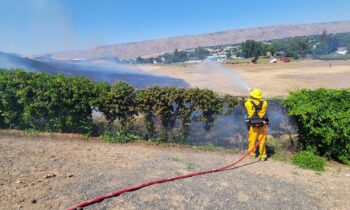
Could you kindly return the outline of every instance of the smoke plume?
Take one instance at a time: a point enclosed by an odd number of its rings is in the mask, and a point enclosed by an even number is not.
[[[1,27],[0,40],[0,51],[13,52],[17,52],[26,55],[54,51],[92,47],[91,42],[87,40],[78,39],[69,9],[63,6],[60,0],[23,0],[19,1],[13,0],[1,0],[0,13],[0,23]],[[99,43],[92,43],[93,44],[101,44]]]

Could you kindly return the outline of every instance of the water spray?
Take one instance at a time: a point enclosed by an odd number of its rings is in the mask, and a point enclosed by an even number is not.
[[[208,67],[214,70],[219,72],[231,81],[233,85],[237,85],[241,88],[242,88],[246,91],[250,92],[252,88],[250,86],[241,75],[240,75],[233,69],[234,70],[225,67],[225,66],[215,61],[209,60],[207,59],[200,64],[200,67],[204,67],[202,68]]]

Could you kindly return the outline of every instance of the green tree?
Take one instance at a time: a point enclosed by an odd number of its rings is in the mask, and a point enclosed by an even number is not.
[[[202,60],[206,59],[209,54],[209,51],[202,47],[199,47],[195,49],[194,53],[193,53],[189,56],[195,59]]]
[[[305,57],[310,51],[311,53],[311,48],[307,41],[304,39],[300,37],[295,37],[297,38],[293,38],[290,42],[289,47],[286,51],[292,53],[293,57],[292,55],[291,57],[297,58],[296,59],[300,57]]]
[[[175,50],[172,57],[172,63],[184,62],[188,60],[187,52],[183,51],[178,51],[180,50],[176,49]]]
[[[136,63],[141,64],[145,63],[147,61],[145,59],[140,56],[136,58]]]
[[[322,35],[319,36],[317,42],[318,40],[318,45],[317,43],[316,47],[313,52],[316,55],[322,55],[329,54],[334,52],[338,49],[339,45],[338,37],[333,34],[329,34],[325,31],[323,31]]]
[[[275,42],[272,43],[266,46],[266,51],[271,53],[273,56],[277,51],[281,50],[280,49],[277,43]]]
[[[246,40],[245,42],[241,43],[240,48],[241,46],[241,53],[243,57],[248,58],[254,57],[258,57],[265,54],[265,48],[262,42],[257,41],[253,40]]]
[[[232,54],[231,51],[227,51],[226,56],[227,59],[231,58]]]

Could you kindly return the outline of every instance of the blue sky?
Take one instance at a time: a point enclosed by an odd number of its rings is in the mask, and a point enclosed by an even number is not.
[[[272,0],[221,0],[217,1],[201,0],[65,0],[0,0],[0,51],[15,52],[26,54],[32,54],[55,51],[92,48],[99,45],[121,43],[183,35],[206,33],[230,29],[245,28],[278,24],[324,22],[342,20],[350,20],[350,0],[292,0],[288,1]]]

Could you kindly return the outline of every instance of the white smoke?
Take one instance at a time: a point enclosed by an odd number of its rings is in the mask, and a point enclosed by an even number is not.
[[[0,39],[0,51],[15,52],[27,55],[53,51],[57,51],[73,49],[93,47],[90,41],[79,38],[74,27],[71,15],[69,9],[64,6],[59,0],[1,0],[0,13],[0,24],[1,28]],[[92,42],[93,45],[102,43],[96,42]]]

